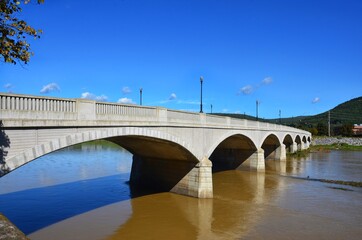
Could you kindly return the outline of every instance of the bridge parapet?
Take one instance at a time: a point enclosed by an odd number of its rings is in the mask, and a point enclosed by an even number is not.
[[[132,122],[132,125],[166,125],[185,126],[226,128],[270,130],[294,132],[301,131],[290,127],[270,123],[212,115],[201,113],[190,112],[166,109],[166,108],[104,102],[97,102],[93,100],[83,99],[70,99],[46,97],[4,93],[0,93],[0,115],[5,127],[32,127],[37,126],[48,127],[91,126],[100,125],[105,126],[128,125]]]

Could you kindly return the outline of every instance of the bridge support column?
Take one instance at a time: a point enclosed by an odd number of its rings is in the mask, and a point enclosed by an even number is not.
[[[250,166],[250,170],[257,171],[265,171],[265,165],[264,150],[261,148],[260,148],[251,155],[245,162],[247,164],[243,164],[238,167],[239,170],[246,169],[242,166],[244,165],[244,166],[248,164]]]
[[[306,147],[306,143],[302,142],[301,145],[300,150],[304,150],[308,147]]]
[[[290,153],[294,153],[298,151],[298,144],[294,142],[291,146],[290,149]]]
[[[284,161],[286,161],[286,148],[284,144],[282,144],[274,151],[276,151],[275,154],[275,160]]]
[[[212,172],[212,164],[210,160],[206,158],[204,158],[184,177],[171,189],[171,192],[194,197],[201,198],[213,198]]]

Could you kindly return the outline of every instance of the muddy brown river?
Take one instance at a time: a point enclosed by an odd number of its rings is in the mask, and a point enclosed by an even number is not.
[[[198,199],[170,193],[157,193],[134,197],[129,189],[128,180],[132,156],[124,150],[114,145],[103,142],[97,143],[85,144],[51,154],[29,164],[0,179],[0,210],[33,240],[82,239],[108,240],[121,239],[360,239],[362,235],[362,188],[321,182],[313,179],[340,180],[362,182],[362,152],[353,152],[337,151],[312,153],[305,159],[289,159],[285,162],[268,161],[266,173],[242,171],[226,171],[213,174],[214,192],[214,199]]]

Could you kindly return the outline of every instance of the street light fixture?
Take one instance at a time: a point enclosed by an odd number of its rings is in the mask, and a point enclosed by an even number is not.
[[[201,91],[201,96],[200,109],[200,113],[203,113],[203,108],[202,97],[203,89],[202,91],[203,82],[204,78],[203,80],[203,76],[200,77]]]
[[[140,104],[142,107],[142,96],[143,88],[140,88]]]

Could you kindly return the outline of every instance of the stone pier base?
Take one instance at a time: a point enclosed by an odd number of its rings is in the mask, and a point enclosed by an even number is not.
[[[291,146],[290,149],[291,147],[290,153],[294,153],[298,151],[299,150],[301,149],[298,149],[298,144],[294,142]]]
[[[252,154],[251,155],[246,161],[237,168],[239,170],[250,170],[254,171],[263,172],[265,171],[265,165],[264,150],[261,148],[260,148]]]
[[[206,158],[204,158],[184,177],[171,189],[171,192],[184,195],[200,198],[213,198],[212,172],[212,164],[210,160]]]
[[[282,144],[274,151],[276,151],[275,154],[275,160],[284,161],[286,161],[286,148],[284,144]]]

